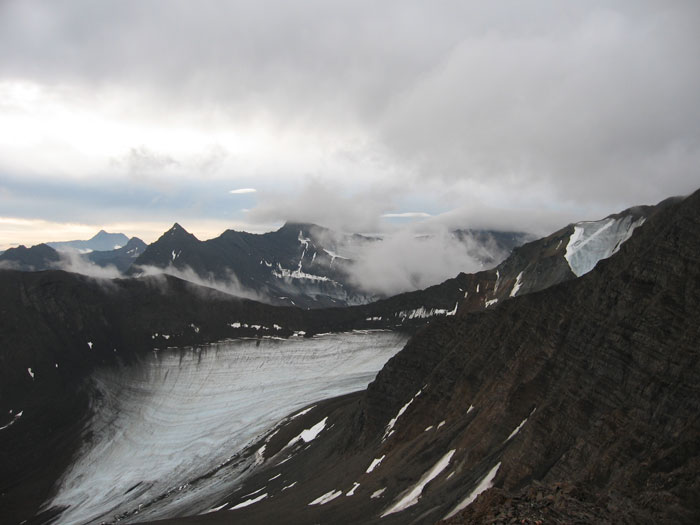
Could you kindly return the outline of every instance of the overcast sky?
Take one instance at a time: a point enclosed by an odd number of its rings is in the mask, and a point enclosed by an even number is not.
[[[4,0],[0,4],[0,247],[91,236],[101,227],[152,241],[175,221],[205,240],[228,228],[267,231],[287,220],[311,221],[335,228],[372,232],[400,222],[527,230],[546,233],[575,220],[596,219],[634,204],[651,203],[700,188],[700,2],[434,1],[184,1]]]

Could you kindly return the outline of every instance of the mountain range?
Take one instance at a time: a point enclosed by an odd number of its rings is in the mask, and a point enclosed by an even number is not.
[[[228,230],[212,240],[201,241],[176,223],[150,246],[135,237],[125,242],[126,236],[102,231],[90,240],[43,244],[27,248],[23,246],[10,249],[0,255],[0,267],[29,271],[60,269],[91,274],[90,264],[102,267],[112,266],[126,276],[133,276],[165,272],[188,280],[273,304],[313,308],[364,304],[388,295],[364,285],[355,268],[369,247],[383,242],[382,237],[340,233],[312,224],[287,223],[277,231],[259,234]],[[532,238],[528,233],[480,230],[457,230],[450,233],[450,242],[480,266],[489,267],[498,263],[516,247]],[[102,251],[100,246],[124,241],[124,246]]]
[[[169,275],[133,268],[128,278],[106,280],[55,270],[40,272],[0,270],[0,511],[9,523],[32,522],[96,522],[168,520],[185,523],[412,523],[588,522],[605,523],[693,523],[699,520],[697,467],[700,461],[700,362],[698,358],[700,298],[700,191],[688,197],[630,209],[601,220],[572,224],[546,237],[513,247],[511,254],[493,269],[460,275],[434,286],[355,306],[310,309],[267,304],[234,296]],[[86,458],[100,457],[110,470],[127,461],[114,452],[113,422],[124,418],[140,432],[138,446],[147,451],[171,446],[168,462],[184,452],[148,429],[159,422],[158,412],[177,391],[169,388],[203,389],[193,371],[204,366],[222,390],[233,372],[225,360],[244,351],[251,364],[252,403],[241,412],[258,414],[273,393],[300,409],[244,439],[219,443],[207,461],[178,460],[164,485],[144,477],[123,490],[95,484],[80,493],[80,479],[101,479],[110,472],[93,472]],[[139,267],[190,269],[220,277],[234,270],[244,287],[280,293],[282,283],[310,280],[317,287],[303,289],[298,296],[313,299],[325,290],[348,303],[358,289],[332,285],[352,259],[307,225],[288,224],[277,232],[258,236],[231,231],[204,243],[176,225],[135,259]],[[278,372],[266,391],[255,390],[255,370],[269,366],[268,352],[296,355],[282,370],[309,351],[293,342],[306,340],[321,352],[333,340],[332,363],[301,382],[307,385],[349,367],[342,364],[361,347],[387,348],[376,376],[364,390],[344,376],[348,388],[329,391],[323,382],[314,403],[294,402],[295,382]],[[216,425],[210,436],[234,434],[246,426],[232,421],[223,427],[219,412],[206,404],[178,413],[186,426]],[[409,340],[381,340],[386,330],[412,335]],[[149,390],[169,381],[164,398]],[[233,353],[214,343],[235,340]],[[381,241],[351,237],[345,244]],[[89,494],[82,504],[68,494]]]
[[[77,251],[82,253],[86,253],[94,251],[109,251],[121,248],[127,244],[129,239],[124,233],[109,233],[101,229],[95,236],[87,240],[79,240],[55,242],[48,242],[47,245],[58,251]]]
[[[124,272],[128,270],[136,259],[146,249],[146,244],[140,239],[136,237],[129,239],[124,234],[110,234],[102,231],[88,241],[72,241],[52,243],[43,243],[27,248],[23,245],[9,249],[0,254],[0,268],[28,271],[41,271],[60,268],[69,268],[77,262],[83,262],[87,265],[93,264],[99,267],[113,266],[117,271]],[[115,240],[124,241],[123,246],[116,245],[106,250],[99,249],[107,243],[111,243]]]

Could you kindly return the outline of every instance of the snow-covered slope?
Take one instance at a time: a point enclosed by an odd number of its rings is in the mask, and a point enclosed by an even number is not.
[[[601,221],[581,222],[574,225],[574,231],[571,235],[566,250],[565,257],[571,269],[576,276],[580,276],[591,271],[600,260],[608,258],[619,250],[622,243],[629,239],[635,229],[644,223],[645,217],[635,217],[631,215],[625,215],[620,217],[610,217]]]
[[[406,337],[389,331],[320,336],[310,339],[232,341],[198,349],[159,351],[137,366],[102,372],[93,378],[101,396],[88,430],[94,434],[61,482],[58,493],[49,506],[67,506],[58,523],[97,523],[140,510],[132,519],[166,517],[183,512],[204,511],[216,496],[231,488],[255,460],[230,462],[205,481],[189,485],[191,481],[220,467],[286,415],[315,401],[365,388],[385,362],[403,346]]]

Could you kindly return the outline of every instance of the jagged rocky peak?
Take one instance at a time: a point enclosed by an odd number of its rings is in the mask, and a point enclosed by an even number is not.
[[[175,222],[172,227],[168,230],[160,237],[159,241],[170,237],[179,238],[188,238],[197,239],[193,234],[189,232],[177,222]]]

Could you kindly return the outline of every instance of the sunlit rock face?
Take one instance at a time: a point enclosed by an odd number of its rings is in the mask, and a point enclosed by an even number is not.
[[[197,349],[159,351],[133,366],[99,372],[92,377],[97,393],[93,417],[86,429],[89,438],[70,469],[63,477],[57,494],[47,506],[66,506],[58,523],[91,523],[110,522],[123,515],[130,522],[205,511],[216,497],[241,481],[255,462],[255,457],[237,459],[237,454],[286,415],[316,401],[365,388],[385,362],[404,345],[405,336],[389,332],[352,333],[320,336],[310,339],[231,341]]]

